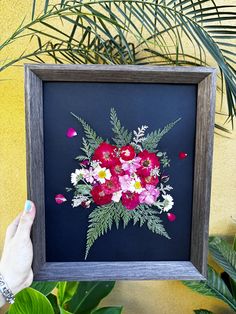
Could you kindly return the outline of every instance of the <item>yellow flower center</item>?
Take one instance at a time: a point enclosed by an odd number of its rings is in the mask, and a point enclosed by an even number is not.
[[[141,187],[141,183],[138,181],[134,183],[135,190],[136,189],[140,189]]]
[[[102,179],[106,177],[106,172],[103,170],[102,170],[98,173],[98,177]]]

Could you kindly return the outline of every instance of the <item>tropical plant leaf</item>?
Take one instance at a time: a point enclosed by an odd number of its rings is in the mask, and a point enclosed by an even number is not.
[[[215,314],[213,312],[203,309],[198,309],[193,311],[195,312],[193,313],[198,314]]]
[[[214,259],[235,282],[236,280],[236,253],[228,243],[219,237],[211,237],[209,241],[209,250],[211,254]]]
[[[59,282],[57,286],[58,291],[57,292],[57,296],[59,305],[62,307],[64,307],[65,304],[71,300],[77,289],[79,284],[78,282]]]
[[[68,303],[67,306],[67,310],[75,314],[90,314],[92,310],[93,310],[97,307],[101,300],[109,294],[112,290],[116,282],[112,281],[103,281],[105,282],[99,281],[93,281],[91,282],[80,282],[76,292],[73,297]]]
[[[36,290],[31,288],[28,288],[23,290],[16,295],[15,303],[10,306],[9,310],[9,314],[24,314],[41,313],[54,314],[54,311],[52,306],[46,296]]]
[[[209,266],[208,267],[208,277],[207,281],[183,281],[184,284],[192,290],[204,295],[207,296],[215,297],[223,301],[229,305],[232,309],[236,311],[236,301],[233,297],[229,290],[224,282],[214,269]]]
[[[123,307],[102,307],[104,308],[100,308],[92,312],[91,314],[121,314]]]
[[[61,314],[60,311],[60,307],[58,306],[57,297],[57,296],[51,293],[47,295],[47,298],[51,304],[53,308],[54,312],[54,314]]]
[[[228,5],[218,5],[212,0],[182,0],[159,1],[149,0],[145,1],[139,0],[100,0],[96,1],[64,0],[55,5],[49,0],[44,0],[44,12],[35,17],[38,3],[34,0],[32,7],[32,22],[24,23],[8,38],[0,46],[0,50],[13,43],[20,38],[27,37],[31,40],[37,40],[38,48],[33,51],[25,50],[19,54],[18,58],[4,62],[0,70],[23,60],[28,60],[36,62],[44,62],[44,55],[50,58],[56,63],[97,63],[120,64],[139,64],[143,62],[149,64],[189,65],[187,64],[206,65],[208,58],[205,51],[209,53],[220,70],[222,81],[225,85],[229,117],[232,122],[236,112],[236,77],[235,68],[236,60],[235,45],[236,29],[234,25],[236,18],[234,12],[236,6]],[[52,17],[56,23],[51,23]]]
[[[150,151],[154,151],[157,150],[157,145],[158,147],[159,142],[165,134],[169,132],[175,125],[175,124],[181,120],[181,118],[180,118],[175,121],[170,123],[163,128],[162,131],[160,128],[158,131],[154,131],[146,135],[146,139],[144,140],[142,144],[143,148]]]
[[[45,282],[39,281],[41,282],[35,281],[31,284],[31,286],[30,287],[40,292],[46,296],[51,293],[56,286],[57,286],[57,282]]]
[[[112,130],[114,133],[114,137],[112,138],[115,143],[118,147],[121,147],[130,143],[132,139],[132,132],[130,132],[122,126],[120,121],[117,116],[117,114],[114,108],[111,108],[110,117],[110,121],[112,126]]]

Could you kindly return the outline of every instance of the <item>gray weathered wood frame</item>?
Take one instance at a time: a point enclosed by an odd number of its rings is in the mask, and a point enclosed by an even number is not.
[[[32,232],[32,238],[34,249],[34,258],[33,262],[34,280],[58,281],[67,280],[140,280],[144,279],[175,280],[204,280],[207,274],[208,231],[211,183],[215,101],[216,83],[216,69],[204,67],[173,67],[122,65],[117,66],[111,65],[38,65],[30,64],[25,66],[25,92],[26,114],[27,162],[27,180],[28,198],[35,202],[37,209],[37,213]],[[50,263],[46,261],[45,248],[45,209],[44,186],[44,152],[43,129],[43,81],[119,82],[124,82],[190,84],[198,84],[197,103],[195,155],[193,200],[192,211],[191,252],[189,261],[127,262],[70,262]]]

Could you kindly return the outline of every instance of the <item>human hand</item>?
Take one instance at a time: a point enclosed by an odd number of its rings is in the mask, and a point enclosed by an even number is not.
[[[33,250],[32,243],[30,237],[30,233],[31,229],[35,216],[36,211],[34,203],[30,201],[26,201],[24,211],[18,215],[14,221],[8,226],[5,239],[4,247],[0,263],[0,272],[9,287],[14,294],[31,285],[33,278],[33,273],[31,268],[33,257]]]

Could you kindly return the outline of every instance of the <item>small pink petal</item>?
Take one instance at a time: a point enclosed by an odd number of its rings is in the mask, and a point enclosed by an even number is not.
[[[67,133],[66,134],[68,138],[71,138],[77,135],[77,133],[75,129],[73,128],[68,128]]]
[[[176,215],[172,213],[167,213],[168,220],[171,222],[175,221],[176,217]]]
[[[62,203],[67,201],[67,200],[64,195],[60,194],[58,194],[55,196],[55,200],[57,204],[62,204]]]
[[[189,155],[187,153],[183,152],[179,152],[179,157],[180,159],[184,159]]]

